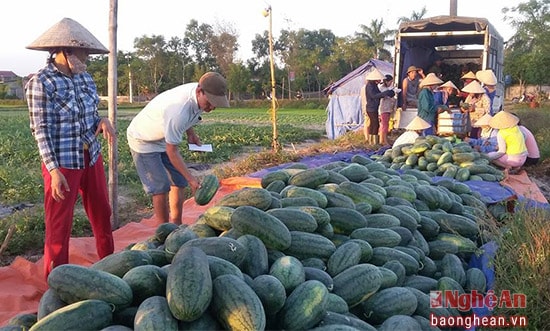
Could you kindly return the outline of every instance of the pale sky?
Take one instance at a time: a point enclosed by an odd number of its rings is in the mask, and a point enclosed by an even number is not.
[[[360,31],[360,24],[368,25],[372,19],[383,18],[386,29],[396,29],[398,17],[410,17],[413,11],[419,12],[425,5],[427,10],[425,17],[449,15],[449,0],[404,0],[382,1],[350,0],[331,1],[307,0],[220,0],[194,1],[172,0],[118,0],[118,32],[117,36],[118,50],[133,51],[133,43],[135,38],[145,35],[163,35],[167,41],[174,36],[183,37],[186,25],[193,19],[213,26],[231,24],[239,35],[239,58],[245,60],[251,56],[251,42],[257,34],[261,34],[269,28],[269,19],[262,16],[262,10],[271,4],[273,19],[273,34],[276,39],[281,29],[297,30],[303,28],[308,30],[329,29],[338,37],[350,36]],[[24,48],[45,31],[64,17],[68,17],[77,21],[89,30],[108,48],[109,42],[109,0],[14,0],[3,10],[0,38],[0,70],[12,71],[21,77],[37,71],[44,66],[48,52],[28,50]],[[512,36],[513,30],[503,18],[501,8],[515,6],[521,2],[528,1],[511,0],[489,1],[477,0],[458,0],[458,16],[486,17],[506,40]]]

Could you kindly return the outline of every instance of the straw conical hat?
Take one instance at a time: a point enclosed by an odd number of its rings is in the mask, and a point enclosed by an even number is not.
[[[476,71],[476,76],[477,80],[486,85],[496,85],[497,83],[497,78],[493,71],[490,69],[486,69],[488,70],[481,70],[477,72]]]
[[[420,117],[419,116],[415,116],[415,118],[406,126],[406,130],[423,130],[431,127],[431,124]]]
[[[468,79],[476,79],[476,75],[471,71],[470,71],[464,75],[460,78],[461,80]]]
[[[422,87],[432,85],[438,85],[443,83],[443,81],[437,77],[434,73],[430,73],[419,83],[420,87]]]
[[[509,128],[515,126],[519,122],[519,118],[510,113],[506,111],[500,111],[494,116],[490,119],[489,124],[492,128],[499,129],[504,129]]]
[[[458,91],[460,91],[457,87],[453,82],[449,80],[450,81],[448,81],[438,87],[442,88],[445,87],[449,87],[453,88]]]
[[[489,126],[489,123],[492,118],[492,116],[488,113],[487,113],[484,115],[473,124],[472,126],[476,127]]]
[[[376,68],[372,68],[372,70],[366,74],[365,79],[367,81],[375,81],[382,80],[386,77]]]
[[[476,94],[485,93],[485,90],[477,80],[474,80],[471,82],[462,89],[463,92]]]
[[[109,50],[104,46],[85,28],[77,22],[69,18],[63,18],[62,20],[55,24],[29,45],[25,48],[36,50],[49,51],[61,48],[80,48],[88,50],[90,54],[102,54],[109,53]]]

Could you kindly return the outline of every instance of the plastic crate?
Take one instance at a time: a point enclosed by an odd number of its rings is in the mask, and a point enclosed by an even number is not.
[[[438,116],[437,135],[463,135],[467,134],[468,130],[468,121],[467,114],[461,112],[457,110],[450,113],[446,112],[441,112]]]

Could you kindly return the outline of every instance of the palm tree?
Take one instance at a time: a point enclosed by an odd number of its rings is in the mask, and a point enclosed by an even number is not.
[[[366,40],[368,46],[374,48],[376,51],[376,58],[378,59],[391,60],[391,53],[383,47],[387,45],[392,45],[392,41],[390,37],[395,34],[395,30],[384,29],[384,23],[382,17],[380,20],[376,19],[371,20],[370,24],[368,26],[361,24],[360,27],[362,30],[362,32],[356,32],[356,36]]]
[[[414,11],[413,11],[410,17],[402,17],[398,18],[397,23],[398,24],[400,24],[402,22],[407,22],[419,20],[423,19],[426,14],[427,14],[427,10],[425,6],[418,12]]]

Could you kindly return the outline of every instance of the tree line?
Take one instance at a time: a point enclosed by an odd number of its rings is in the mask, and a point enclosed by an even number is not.
[[[269,34],[267,30],[258,35],[251,41],[253,57],[243,62],[235,59],[239,48],[237,31],[229,24],[213,26],[193,19],[187,25],[183,37],[172,37],[168,40],[162,35],[145,35],[135,38],[133,52],[117,52],[119,95],[129,95],[130,77],[134,96],[151,97],[163,91],[184,83],[197,81],[203,73],[212,70],[222,73],[227,79],[231,98],[235,100],[264,98],[270,95]],[[359,25],[359,31],[350,36],[338,37],[330,29],[308,30],[280,30],[279,37],[273,40],[276,66],[277,98],[295,97],[297,93],[319,93],[330,84],[374,57],[392,62],[392,47],[396,30],[386,28],[383,18],[371,20],[367,25]],[[546,68],[550,63],[550,37],[549,30],[550,16],[548,12],[550,0],[530,0],[513,7],[501,9],[506,19],[517,31],[505,45],[505,71],[516,83],[545,84],[550,83],[550,79],[541,68]],[[100,94],[107,94],[107,55],[91,57],[88,69],[95,79]],[[426,13],[425,7],[418,12],[414,11],[410,17],[399,17],[396,27],[401,21],[422,19]]]

